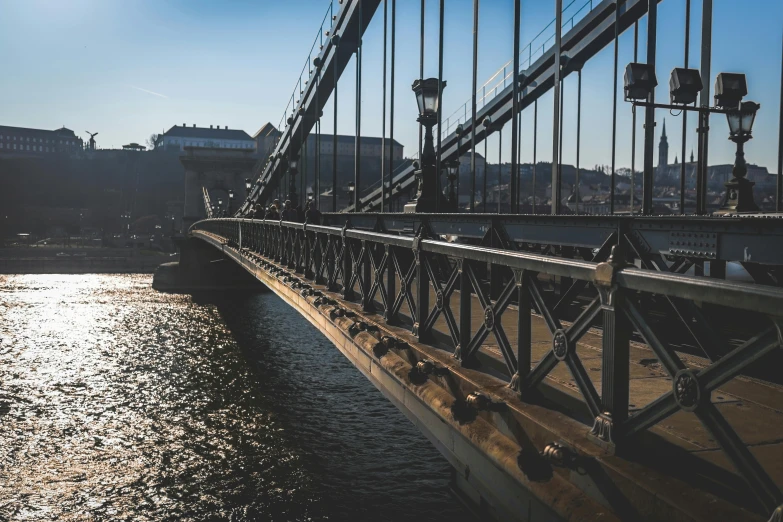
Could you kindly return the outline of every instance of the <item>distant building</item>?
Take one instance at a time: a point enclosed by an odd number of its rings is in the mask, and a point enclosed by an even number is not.
[[[16,153],[33,154],[62,153],[73,153],[79,151],[83,148],[83,140],[77,137],[73,131],[64,127],[56,130],[48,130],[16,127],[0,126],[0,154],[12,154]]]
[[[174,126],[157,138],[156,147],[166,150],[177,150],[184,151],[185,147],[214,148],[240,149],[244,150],[257,148],[253,139],[243,130],[228,129],[228,127],[211,126],[207,128],[197,127],[194,123],[190,128],[185,123],[181,126]]]
[[[271,123],[265,123],[253,137],[256,142],[256,151],[258,155],[265,159],[267,157],[271,154],[281,134]]]
[[[270,123],[265,123],[254,136],[257,153],[264,158],[273,151],[281,132]],[[361,158],[380,158],[382,139],[378,137],[371,137],[361,136]],[[356,137],[352,135],[337,135],[337,156],[354,156]],[[403,145],[394,140],[390,147],[390,140],[386,137],[385,142],[386,151],[384,155],[388,158],[391,150],[393,161],[401,161],[403,157]],[[334,152],[334,140],[332,134],[320,134],[320,148],[321,156],[331,156]],[[314,157],[316,149],[316,134],[312,131],[308,136],[306,142],[307,156]]]

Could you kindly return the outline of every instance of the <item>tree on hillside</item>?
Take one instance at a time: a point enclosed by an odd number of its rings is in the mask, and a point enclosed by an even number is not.
[[[157,142],[160,135],[156,133],[152,133],[154,134],[151,134],[147,141],[148,150],[154,150],[156,147]]]

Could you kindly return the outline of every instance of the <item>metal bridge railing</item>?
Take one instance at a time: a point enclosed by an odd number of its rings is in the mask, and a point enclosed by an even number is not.
[[[523,400],[536,396],[546,378],[561,363],[567,366],[589,414],[588,429],[603,444],[616,445],[634,438],[678,412],[692,412],[721,447],[768,515],[783,501],[780,490],[712,401],[711,393],[748,369],[751,365],[782,346],[783,289],[640,269],[627,265],[619,251],[602,263],[540,255],[512,250],[446,242],[421,236],[414,237],[338,227],[265,220],[216,219],[197,222],[191,227],[191,236],[207,233],[243,255],[263,265],[276,264],[327,290],[340,293],[342,300],[359,303],[366,313],[379,312],[388,324],[409,328],[420,342],[450,351],[463,366],[473,367],[491,360],[484,343],[492,335],[499,353],[494,366]],[[688,367],[673,343],[669,323],[663,324],[655,309],[667,301],[699,301],[703,311],[719,319],[723,328],[732,327],[735,341],[720,358],[702,368]],[[632,338],[649,345],[672,384],[671,390],[632,412],[629,404],[630,372],[630,347]],[[593,327],[601,330],[601,360],[590,359],[589,366],[600,365],[600,393],[592,380],[576,345]],[[533,313],[544,322],[552,342],[535,365],[533,338]],[[582,284],[581,303],[565,309],[556,305],[556,281],[563,287]],[[519,334],[514,338],[507,333],[510,324],[516,325]],[[481,319],[476,328],[474,316]]]

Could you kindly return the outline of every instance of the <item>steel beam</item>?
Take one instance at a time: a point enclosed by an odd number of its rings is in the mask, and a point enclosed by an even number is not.
[[[254,188],[242,209],[246,210],[250,202],[255,201],[263,202],[275,197],[280,178],[287,168],[285,158],[292,152],[296,155],[302,146],[303,141],[312,129],[320,113],[336,87],[336,79],[342,75],[352,56],[357,51],[362,36],[380,4],[381,0],[345,0],[332,27],[331,37],[318,57],[321,61],[322,74],[320,82],[308,81],[291,123],[284,129],[270,160],[257,175],[263,183]]]
[[[616,0],[604,0],[597,5],[567,32],[562,35],[561,51],[569,56],[569,66],[562,70],[562,77],[566,77],[577,70],[577,64],[586,62],[612,41],[615,33],[615,20]],[[518,105],[520,112],[531,105],[554,86],[554,48],[550,48],[536,61],[519,74],[525,78],[522,85],[523,93]],[[509,85],[479,110],[475,116],[463,124],[464,133],[470,132],[475,135],[475,143],[479,143],[488,136],[487,128],[480,124],[486,116],[490,116],[493,124],[502,125],[511,120],[513,111],[513,86]],[[619,17],[619,31],[621,32],[630,27],[647,12],[648,1],[658,2],[662,0],[627,0],[624,8]],[[470,143],[466,140],[461,143],[455,132],[443,138],[441,157],[443,161],[448,161],[469,150],[473,145],[473,137]],[[408,167],[394,176],[392,185],[401,189],[392,195],[396,196],[415,186],[416,182],[412,167]],[[362,198],[359,210],[380,209],[380,190],[376,189]],[[349,207],[345,211],[354,212],[353,207]]]

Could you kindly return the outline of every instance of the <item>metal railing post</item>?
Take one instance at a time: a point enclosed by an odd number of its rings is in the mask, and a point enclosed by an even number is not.
[[[364,311],[371,312],[375,310],[374,304],[370,299],[371,295],[372,277],[373,277],[370,256],[372,256],[372,245],[367,243],[366,241],[362,241],[361,244],[360,256],[357,268],[360,272],[360,277],[362,278],[361,291],[362,307]]]
[[[623,293],[617,286],[615,280],[616,273],[622,269],[623,262],[617,251],[618,247],[614,247],[609,260],[597,266],[595,272],[595,282],[599,292],[603,319],[602,346],[602,372],[601,413],[595,420],[591,433],[603,441],[615,445],[619,439],[618,426],[627,419],[629,404],[629,371],[630,365],[629,352],[632,329],[629,321],[623,310]]]
[[[468,265],[469,261],[465,259],[458,259],[459,271],[459,288],[460,292],[459,311],[459,332],[460,336],[458,345],[454,355],[458,360],[462,361],[462,353],[468,348],[471,338],[471,305],[472,293],[471,282],[468,273]]]
[[[303,272],[306,278],[313,279],[315,275],[311,269],[312,262],[309,235],[307,232],[306,228],[302,231],[303,237],[304,259],[304,267]]]
[[[353,300],[354,296],[353,290],[349,287],[353,272],[353,267],[351,255],[352,250],[351,241],[348,237],[343,236],[343,242],[344,250],[342,262],[343,266],[342,280],[343,286],[343,298],[346,300]]]
[[[387,324],[394,324],[395,319],[392,315],[392,309],[394,301],[396,297],[396,283],[395,266],[393,261],[394,251],[392,245],[385,245],[386,255],[387,253],[386,277],[387,279],[385,289],[381,284],[381,291],[386,292],[386,303],[384,313],[384,318]]]
[[[528,277],[536,277],[528,274],[523,270],[514,270],[514,275],[517,292],[518,313],[517,314],[517,372],[512,378],[510,387],[516,391],[520,391],[525,388],[524,384],[531,369],[532,349],[532,313],[531,298],[528,287],[529,283]]]
[[[424,258],[425,253],[418,248],[418,245],[414,245],[414,260],[416,267],[416,317],[417,321],[414,323],[412,333],[421,341],[425,341],[427,337],[426,332],[423,331],[422,326],[428,315],[430,308],[429,304],[430,290],[430,286],[429,277],[424,263],[426,262]]]

